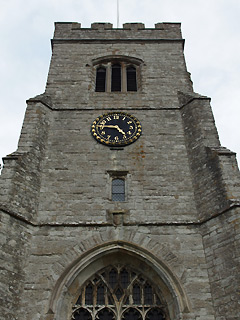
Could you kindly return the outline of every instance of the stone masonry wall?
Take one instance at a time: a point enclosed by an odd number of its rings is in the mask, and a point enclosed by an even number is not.
[[[183,122],[187,150],[193,183],[196,202],[200,220],[209,218],[210,216],[215,215],[228,208],[235,203],[236,199],[240,199],[239,184],[240,178],[238,169],[236,159],[233,153],[226,149],[221,147],[219,141],[208,99],[201,97],[185,95],[185,101],[181,93],[180,100],[183,104],[181,111]]]
[[[23,319],[19,311],[21,307],[21,301],[26,280],[25,275],[24,268],[27,262],[28,257],[27,253],[29,244],[31,243],[31,228],[24,223],[12,217],[0,210],[0,226],[1,230],[0,237],[0,248],[1,246],[0,254],[0,273],[1,277],[0,286],[0,320],[17,320]]]
[[[187,154],[185,148],[179,111],[173,110],[135,110],[131,111],[142,123],[143,131],[142,135],[138,141],[122,150],[112,150],[96,142],[90,134],[91,125],[95,118],[107,110],[60,111],[54,111],[54,120],[49,130],[49,139],[46,148],[46,157],[43,163],[41,188],[40,193],[38,218],[40,223],[49,222],[67,223],[84,222],[100,222],[104,223],[108,222],[108,211],[121,210],[127,211],[126,222],[163,222],[192,221],[196,216],[196,211],[192,189],[191,175],[189,171]],[[109,171],[128,171],[126,179],[126,202],[117,204],[111,201],[111,181]]]
[[[181,36],[180,24],[156,24],[155,29],[145,29],[143,24],[125,24],[123,29],[113,29],[111,24],[93,24],[91,29],[83,29],[79,23],[57,23],[52,43],[53,53],[45,93],[29,100],[19,144],[18,150],[5,158],[0,183],[0,217],[2,257],[1,270],[1,320],[70,320],[71,308],[74,299],[70,283],[64,283],[61,291],[56,293],[56,288],[70,269],[88,253],[111,242],[120,242],[141,248],[160,261],[169,271],[172,280],[179,283],[186,299],[181,311],[170,320],[237,320],[239,307],[237,300],[239,255],[239,228],[238,215],[240,193],[239,174],[234,154],[220,146],[208,98],[193,93],[191,80],[187,71],[183,54],[184,41]],[[130,113],[138,118],[142,125],[142,135],[136,142],[120,150],[111,149],[96,142],[89,131],[92,123],[99,115],[116,110]],[[123,56],[139,60],[140,84],[138,92],[95,92],[95,61],[106,56],[110,58]],[[126,202],[111,202],[111,175],[115,172],[126,172]],[[65,315],[57,315],[59,296],[64,297],[64,291],[69,298]],[[181,296],[180,291],[172,289],[173,300]],[[53,299],[54,291],[57,298]]]
[[[239,264],[240,250],[240,239],[239,232],[240,228],[239,209],[233,209],[218,217],[211,220],[202,227],[203,240],[211,289],[213,299],[213,303],[216,315],[216,320],[238,320],[240,316],[239,296],[240,292]]]
[[[173,108],[178,107],[179,103],[176,94],[178,90],[192,92],[192,84],[186,69],[185,61],[183,55],[183,42],[178,24],[173,24],[163,32],[163,29],[109,29],[107,33],[105,29],[76,29],[70,24],[57,24],[54,38],[52,42],[53,52],[46,89],[46,93],[52,97],[53,107],[59,109],[86,109],[92,107],[96,109],[125,108],[139,107],[164,108]],[[140,66],[141,80],[141,88],[138,92],[132,93],[95,93],[95,70],[93,65],[93,61],[98,58],[106,56],[117,56],[134,57],[144,61]],[[169,30],[174,30],[174,36]]]
[[[109,225],[108,227],[100,226],[77,227],[75,226],[70,227],[44,226],[36,231],[31,247],[31,253],[25,270],[28,276],[22,301],[22,308],[25,312],[20,320],[32,320],[32,314],[36,315],[34,319],[45,319],[46,314],[55,314],[56,310],[49,311],[49,302],[56,282],[72,263],[82,255],[97,247],[112,241],[122,241],[139,246],[163,261],[167,264],[176,277],[180,280],[189,299],[189,303],[190,309],[183,312],[182,319],[214,320],[214,315],[211,303],[211,297],[202,242],[202,238],[197,227],[171,226],[164,226],[160,227],[154,226],[122,226],[114,227]],[[70,312],[67,317],[56,318],[59,320],[70,319]],[[55,319],[54,315],[53,317],[48,319]]]
[[[49,109],[41,103],[33,103],[29,102],[21,134],[17,151],[4,158],[4,169],[3,169],[0,181],[0,208],[13,212],[17,215],[27,219],[35,218],[37,213],[39,191],[41,182],[41,162],[44,156],[44,151],[47,137],[49,118]]]

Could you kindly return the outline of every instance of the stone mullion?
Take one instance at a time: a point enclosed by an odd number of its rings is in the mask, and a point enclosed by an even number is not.
[[[111,92],[111,63],[110,61],[107,65],[106,72],[106,92]]]
[[[121,77],[122,75],[121,80],[121,86],[122,90],[120,91],[125,92],[127,92],[127,78],[126,69],[126,65],[123,61],[121,64],[121,70],[122,72]]]

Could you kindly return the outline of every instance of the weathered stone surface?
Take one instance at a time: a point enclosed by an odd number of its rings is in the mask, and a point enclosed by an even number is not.
[[[1,300],[0,307],[0,319],[42,320],[71,320],[71,307],[76,301],[76,293],[87,278],[103,267],[116,261],[135,265],[146,275],[156,272],[156,281],[168,300],[169,316],[167,320],[185,319],[212,320],[239,319],[239,215],[240,181],[235,154],[220,145],[208,98],[193,92],[191,80],[184,61],[180,24],[157,23],[154,29],[146,29],[143,24],[125,24],[123,29],[113,29],[110,23],[94,23],[91,29],[83,29],[79,23],[56,23],[54,38],[52,42],[53,52],[45,93],[29,100],[17,151],[6,157],[0,181]],[[136,142],[122,149],[109,148],[97,142],[90,133],[91,124],[99,115],[116,110],[131,113],[141,121],[142,135]],[[95,92],[95,80],[96,62],[101,58],[139,62],[138,92]],[[111,180],[113,172],[124,172],[126,180],[126,202],[111,202]]]

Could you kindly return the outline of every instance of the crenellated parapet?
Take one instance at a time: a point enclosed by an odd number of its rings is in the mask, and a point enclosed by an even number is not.
[[[55,27],[54,40],[61,39],[84,40],[90,39],[93,41],[99,39],[104,39],[129,40],[127,41],[140,39],[149,40],[182,40],[181,29],[181,23],[156,23],[154,28],[145,28],[145,25],[142,23],[125,23],[122,28],[113,28],[113,24],[109,23],[103,23],[97,22],[91,24],[91,28],[82,28],[81,24],[76,22],[66,22],[68,23],[56,22]]]

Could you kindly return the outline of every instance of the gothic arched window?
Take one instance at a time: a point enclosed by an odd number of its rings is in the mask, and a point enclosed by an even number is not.
[[[161,320],[168,319],[166,306],[162,300],[161,295],[156,287],[138,271],[134,270],[128,266],[114,265],[106,268],[97,273],[86,282],[79,291],[79,295],[73,308],[71,319],[78,320]]]

